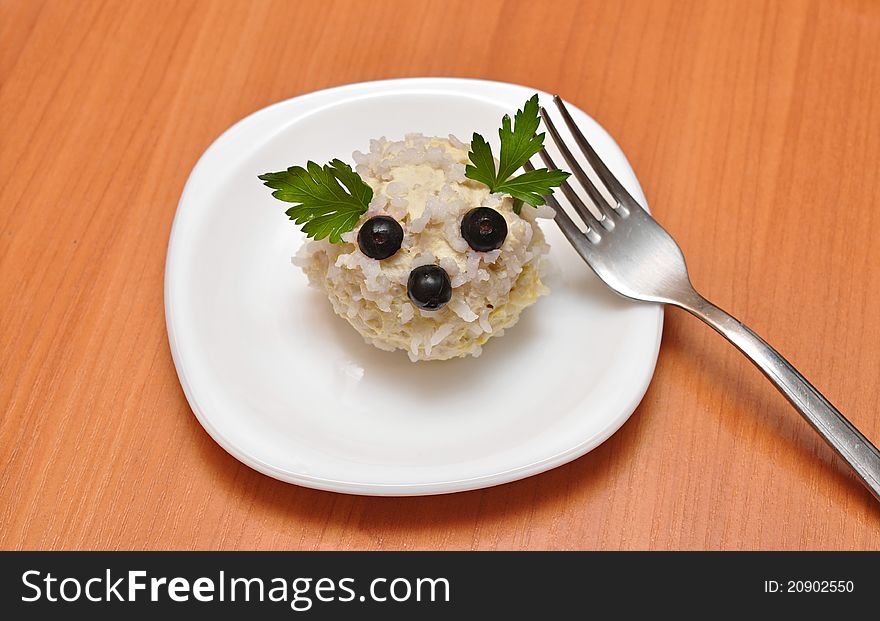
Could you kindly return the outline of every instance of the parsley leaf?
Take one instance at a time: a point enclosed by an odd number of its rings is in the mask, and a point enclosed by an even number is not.
[[[516,111],[514,129],[511,129],[511,120],[509,115],[504,115],[499,133],[501,141],[500,158],[500,165],[496,181],[506,180],[531,157],[539,152],[543,146],[544,134],[536,135],[540,120],[537,93],[526,102],[522,110]]]
[[[544,195],[552,194],[552,188],[557,187],[563,183],[570,174],[566,172],[557,170],[552,171],[545,169],[536,169],[511,178],[497,186],[495,191],[502,192],[533,206],[541,205],[545,203]]]
[[[258,177],[266,186],[275,190],[272,194],[277,199],[296,204],[285,212],[297,224],[303,224],[302,229],[308,236],[318,240],[328,237],[331,243],[341,243],[341,235],[353,229],[362,214],[366,212],[374,191],[345,162],[335,159],[322,167],[309,160],[306,167],[294,166],[284,171],[266,173]]]
[[[469,178],[480,182],[486,185],[491,189],[494,188],[496,176],[495,169],[495,162],[490,146],[480,134],[474,133],[472,138],[470,151],[468,156],[473,165],[467,165],[465,169],[465,176]]]
[[[502,192],[514,197],[514,212],[519,213],[523,201],[536,207],[545,203],[544,195],[551,193],[553,188],[559,186],[571,174],[563,171],[541,168],[512,177],[514,173],[543,148],[544,133],[536,134],[540,122],[538,98],[537,93],[527,101],[522,109],[517,111],[512,124],[508,114],[503,117],[499,135],[501,142],[499,165],[497,171],[491,148],[483,137],[477,133],[473,134],[470,151],[468,155],[471,163],[465,167],[465,176],[488,186],[491,192]]]

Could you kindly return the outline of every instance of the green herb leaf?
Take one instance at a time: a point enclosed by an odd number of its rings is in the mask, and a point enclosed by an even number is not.
[[[512,177],[528,160],[543,149],[544,133],[536,134],[540,120],[538,98],[536,94],[527,101],[522,109],[517,111],[512,124],[508,114],[503,117],[499,135],[501,142],[499,167],[496,172],[494,157],[490,146],[480,134],[474,133],[468,155],[472,164],[465,167],[465,176],[488,186],[491,192],[502,192],[514,197],[514,211],[519,214],[523,201],[535,207],[546,203],[544,196],[563,183],[570,173],[557,170],[551,171],[546,168],[537,169]]]
[[[293,166],[284,171],[266,173],[258,177],[266,186],[275,190],[272,194],[276,199],[297,204],[286,211],[290,219],[301,225],[307,236],[318,240],[328,237],[331,243],[341,243],[341,235],[353,229],[362,214],[366,212],[373,195],[372,189],[345,162],[335,159],[322,167],[310,160],[305,167]]]
[[[508,179],[511,175],[542,149],[545,133],[536,134],[540,122],[538,100],[537,93],[526,102],[522,110],[517,111],[515,115],[515,124],[512,130],[510,115],[505,115],[502,119],[502,126],[499,130],[499,136],[501,140],[500,159],[501,164],[499,168],[497,178],[498,182]]]
[[[468,156],[473,165],[468,165],[464,168],[466,177],[480,182],[492,188],[495,184],[496,175],[495,168],[495,163],[490,146],[481,135],[474,133],[472,137],[471,145],[471,149]]]
[[[545,168],[526,172],[521,175],[511,178],[497,186],[495,191],[502,192],[533,206],[543,205],[546,201],[544,195],[552,193],[552,188],[557,187],[568,178],[569,173],[557,170],[551,171]]]

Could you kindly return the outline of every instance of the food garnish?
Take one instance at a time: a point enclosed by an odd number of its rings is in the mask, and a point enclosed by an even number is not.
[[[538,97],[535,93],[515,115],[513,126],[509,115],[503,116],[499,136],[501,141],[499,165],[496,171],[494,156],[490,146],[480,134],[474,132],[471,143],[471,149],[468,155],[471,162],[465,169],[465,176],[488,186],[491,192],[501,192],[515,198],[514,211],[519,214],[523,201],[535,207],[545,204],[544,196],[563,183],[570,174],[561,170],[537,169],[515,176],[511,176],[543,148],[544,133],[536,134],[540,122]]]
[[[429,264],[414,268],[408,277],[407,292],[409,298],[416,307],[426,310],[438,310],[450,301],[452,293],[452,288],[448,274],[444,269],[436,265]]]
[[[359,249],[368,257],[379,260],[391,257],[400,249],[404,235],[403,227],[391,216],[378,215],[368,219],[360,228],[357,238]]]
[[[477,207],[467,212],[461,222],[461,233],[463,238],[473,250],[481,252],[491,251],[501,247],[508,233],[507,223],[502,215],[494,209],[486,207]]]
[[[297,224],[303,224],[302,229],[307,236],[318,240],[328,237],[331,243],[341,243],[341,235],[353,229],[362,214],[366,212],[374,192],[350,166],[337,158],[322,167],[310,160],[305,167],[293,166],[284,171],[263,174],[258,177],[266,186],[276,190],[271,194],[277,199],[296,204],[285,212]]]
[[[373,196],[373,191],[350,166],[337,158],[322,167],[310,160],[305,167],[293,166],[283,171],[266,173],[258,176],[266,186],[276,190],[271,194],[277,199],[296,204],[285,212],[308,236],[317,240],[328,238],[331,243],[341,243],[343,234],[352,230],[366,211]],[[465,167],[465,177],[487,185],[490,191],[507,194],[514,198],[513,209],[518,215],[524,202],[536,207],[545,204],[544,196],[560,185],[571,174],[560,170],[537,169],[513,176],[528,160],[543,148],[545,133],[536,133],[540,122],[538,97],[535,93],[516,114],[512,123],[509,115],[504,115],[499,133],[501,142],[499,164],[497,171],[491,147],[480,134],[474,132],[468,156],[471,163]]]

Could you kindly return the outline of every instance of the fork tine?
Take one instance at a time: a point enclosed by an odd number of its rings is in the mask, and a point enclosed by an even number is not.
[[[548,203],[556,212],[554,219],[557,225],[565,236],[575,249],[580,248],[579,244],[584,240],[595,241],[596,237],[595,232],[590,231],[586,234],[582,233],[581,231],[567,213],[566,213],[555,199],[551,196],[547,197]]]
[[[594,228],[588,225],[587,232],[583,234],[574,222],[552,194],[547,194],[545,199],[550,207],[554,209],[555,213],[554,219],[566,238],[577,248],[579,241],[586,237],[586,239],[592,242],[598,242],[600,238]],[[536,169],[529,160],[523,166],[526,171],[532,171]]]
[[[607,167],[587,140],[572,117],[560,96],[554,95],[553,100],[560,112],[564,122],[592,168],[609,193],[617,202],[619,207],[627,208],[634,206],[642,207],[629,193]]]
[[[597,219],[567,181],[564,181],[560,187],[576,212],[585,222],[590,230],[598,234],[600,230],[613,228],[613,222],[606,216],[601,222]],[[546,149],[542,149],[539,154],[545,164],[550,170],[554,170],[558,169]]]
[[[554,142],[574,175],[584,188],[592,202],[608,222],[603,222],[608,229],[611,218],[618,215],[585,172],[571,152],[565,143],[552,120],[546,110],[542,107],[539,112]]]

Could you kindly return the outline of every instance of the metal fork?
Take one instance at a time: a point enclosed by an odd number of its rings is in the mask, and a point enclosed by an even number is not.
[[[850,466],[876,499],[880,501],[880,451],[781,355],[745,325],[701,296],[691,284],[682,250],[673,239],[628,192],[602,161],[577,126],[560,97],[554,95],[554,101],[575,142],[605,189],[605,196],[583,169],[563,139],[546,110],[541,108],[542,118],[552,138],[573,174],[600,215],[595,216],[568,181],[560,189],[587,228],[583,232],[552,196],[547,196],[547,201],[556,211],[555,221],[579,254],[606,285],[627,298],[677,306],[698,317],[726,338],[752,361],[825,440]],[[557,167],[545,149],[539,153],[547,167],[553,170]],[[524,168],[532,170],[531,162]]]

